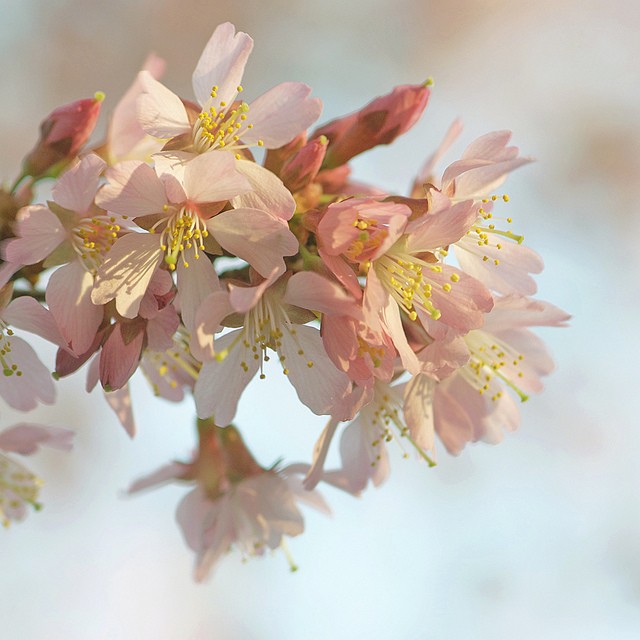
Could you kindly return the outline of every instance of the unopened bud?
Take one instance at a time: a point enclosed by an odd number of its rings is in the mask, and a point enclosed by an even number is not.
[[[301,190],[317,176],[325,156],[327,149],[328,140],[324,135],[310,141],[294,156],[283,165],[281,177],[286,187],[293,192]]]
[[[46,175],[56,175],[76,156],[91,134],[99,116],[102,102],[105,96],[102,92],[97,92],[93,98],[80,100],[57,108],[40,124],[40,139],[34,148],[25,159],[23,164],[24,174],[37,178]]]
[[[427,104],[430,94],[429,86],[425,83],[418,85],[402,85],[394,88],[391,93],[375,99],[358,112],[335,120],[322,127],[314,133],[314,137],[324,135],[330,140],[323,167],[333,168],[344,164],[357,155],[377,145],[390,143],[413,126],[422,114]]]

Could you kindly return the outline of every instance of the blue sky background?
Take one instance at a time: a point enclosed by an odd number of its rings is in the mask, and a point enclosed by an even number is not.
[[[60,382],[58,405],[33,412],[27,419],[73,428],[78,434],[74,454],[45,453],[27,461],[46,481],[44,510],[0,535],[0,608],[3,639],[266,640],[272,638],[319,640],[364,637],[374,640],[528,639],[636,639],[640,625],[640,432],[637,419],[639,286],[638,231],[640,54],[637,37],[640,15],[635,0],[543,0],[534,4],[515,0],[354,1],[241,3],[189,0],[95,1],[0,0],[0,140],[0,180],[12,181],[20,161],[36,140],[38,122],[57,105],[104,90],[107,112],[130,83],[149,50],[167,58],[166,84],[189,98],[191,71],[216,24],[229,19],[256,40],[243,85],[249,98],[284,80],[305,80],[324,101],[323,120],[353,110],[397,84],[435,78],[433,98],[422,121],[394,146],[375,149],[355,162],[356,177],[402,193],[454,118],[462,115],[466,126],[458,152],[477,135],[496,129],[513,129],[515,144],[539,161],[516,172],[506,184],[514,225],[546,260],[538,294],[574,314],[570,329],[541,331],[559,364],[544,393],[522,406],[522,428],[498,446],[476,445],[454,459],[442,452],[435,470],[393,453],[390,481],[357,500],[329,489],[324,492],[334,511],[330,518],[307,511],[307,532],[289,544],[300,571],[290,574],[283,554],[243,564],[237,555],[226,556],[205,586],[191,582],[192,559],[174,523],[174,509],[185,489],[170,487],[131,499],[121,495],[133,479],[173,458],[186,458],[193,443],[192,405],[174,406],[152,399],[142,379],[134,381],[139,436],[130,443],[99,394],[82,395],[82,377]],[[291,387],[277,375],[251,386],[236,418],[250,447],[265,466],[285,454],[288,461],[306,460],[324,421],[300,406]],[[2,427],[25,418],[1,405]],[[51,364],[53,351],[39,342],[43,358]]]

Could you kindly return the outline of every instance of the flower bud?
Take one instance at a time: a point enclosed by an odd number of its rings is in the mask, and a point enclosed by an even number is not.
[[[322,168],[333,168],[344,164],[357,155],[377,145],[390,143],[413,126],[425,110],[429,97],[431,80],[421,85],[403,85],[395,87],[391,93],[375,99],[359,111],[333,121],[322,127],[314,133],[314,138],[324,134],[329,140],[329,145]]]
[[[97,92],[93,98],[80,100],[57,108],[40,124],[40,139],[23,163],[24,175],[30,175],[36,178],[46,175],[56,175],[76,156],[91,134],[98,118],[104,96],[101,92]]]
[[[292,192],[299,191],[316,178],[326,154],[328,140],[324,135],[320,137],[310,141],[294,156],[285,163],[282,169],[281,177],[286,187]]]

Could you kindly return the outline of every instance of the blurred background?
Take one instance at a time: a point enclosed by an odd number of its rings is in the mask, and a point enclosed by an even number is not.
[[[392,476],[384,486],[357,499],[326,489],[332,518],[306,511],[306,533],[288,545],[301,570],[292,574],[282,553],[243,564],[236,553],[224,558],[206,585],[191,582],[192,558],[174,522],[174,509],[185,490],[175,485],[129,499],[123,495],[131,480],[174,458],[186,459],[194,442],[192,404],[176,406],[151,398],[143,379],[133,381],[139,435],[131,443],[99,394],[83,395],[84,376],[60,382],[58,405],[29,413],[27,420],[70,427],[78,433],[73,454],[42,453],[26,462],[45,479],[43,511],[0,533],[0,637],[7,640],[167,640],[370,639],[635,639],[640,637],[640,431],[637,418],[639,289],[640,65],[640,10],[636,0],[368,0],[230,2],[223,0],[0,0],[0,137],[0,181],[13,181],[22,158],[35,142],[39,121],[55,107],[101,90],[108,94],[102,113],[112,109],[151,50],[167,60],[166,85],[189,99],[191,71],[216,24],[229,20],[256,40],[243,83],[248,99],[284,80],[306,81],[324,102],[323,121],[351,111],[398,84],[435,79],[433,95],[423,121],[394,145],[370,151],[355,163],[356,178],[402,193],[454,118],[462,116],[466,128],[450,159],[475,137],[494,129],[513,129],[515,144],[538,161],[513,174],[506,185],[514,226],[546,260],[538,294],[573,314],[571,328],[541,331],[559,365],[543,394],[522,406],[522,427],[498,446],[474,445],[455,459],[441,451],[434,470],[392,452]],[[284,454],[287,461],[306,460],[324,422],[299,405],[290,386],[275,376],[251,386],[236,418],[250,447],[265,467]],[[25,418],[1,405],[1,428]],[[38,342],[44,360],[51,365],[53,350]]]

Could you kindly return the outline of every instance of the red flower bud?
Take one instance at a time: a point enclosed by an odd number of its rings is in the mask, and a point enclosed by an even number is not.
[[[427,104],[430,94],[430,81],[420,85],[402,85],[394,88],[391,93],[375,99],[359,111],[333,121],[322,127],[314,133],[314,138],[324,134],[330,141],[323,166],[325,168],[333,168],[344,164],[357,155],[377,145],[390,143],[413,126],[422,114]]]
[[[56,108],[40,125],[40,139],[34,148],[24,160],[24,174],[37,178],[49,173],[57,173],[76,156],[91,134],[99,116],[104,94],[97,92],[94,98],[81,100]]]

